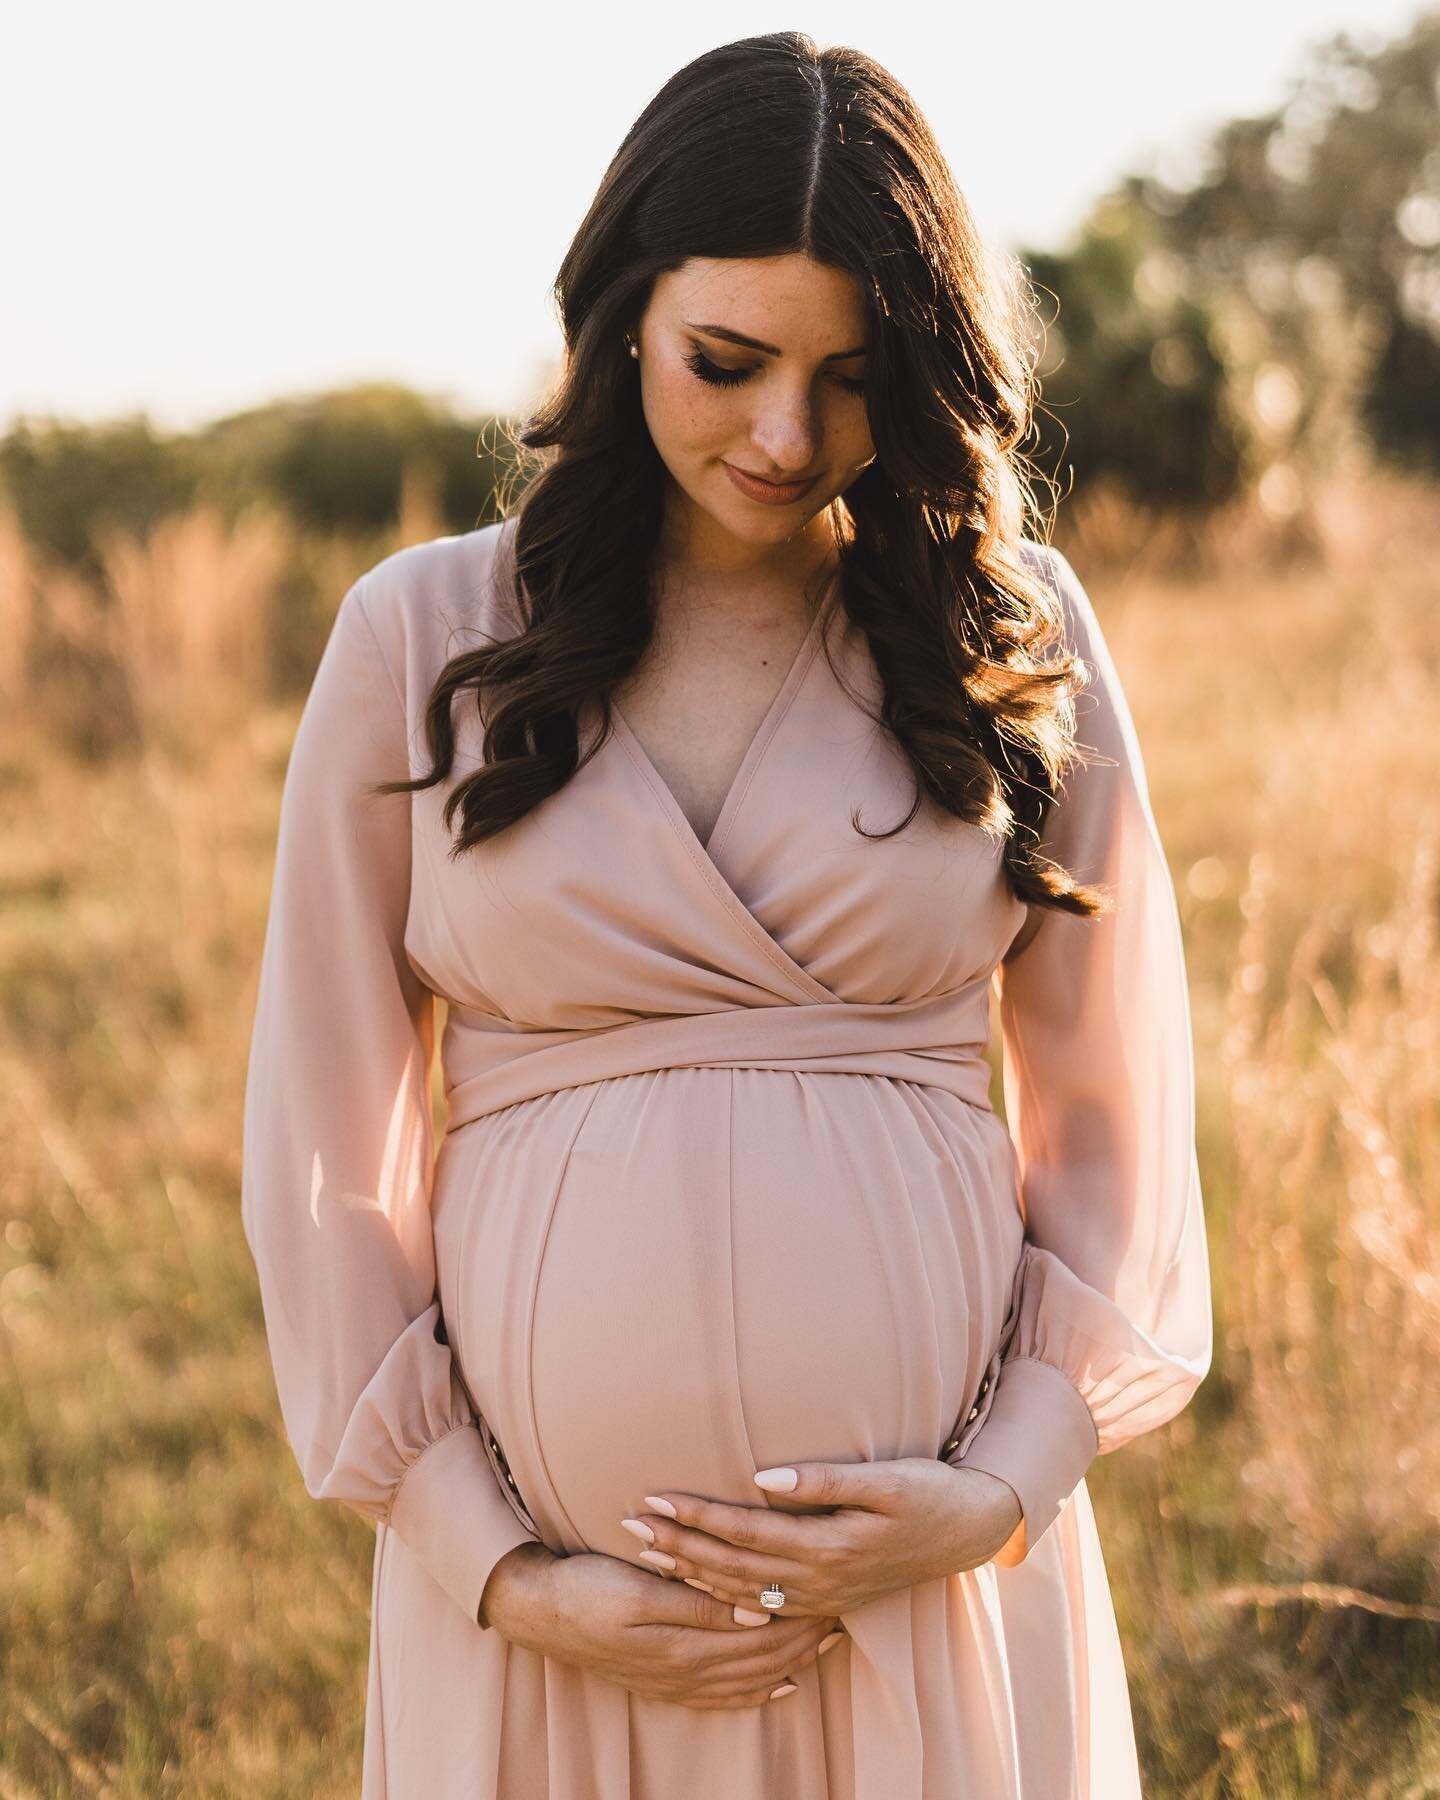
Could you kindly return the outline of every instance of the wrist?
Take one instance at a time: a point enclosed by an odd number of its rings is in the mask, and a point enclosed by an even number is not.
[[[1023,1506],[1014,1488],[1001,1477],[961,1465],[952,1465],[951,1473],[957,1478],[956,1507],[960,1559],[955,1566],[963,1571],[996,1559],[1002,1551],[1012,1551],[1022,1539],[1024,1523]]]
[[[543,1606],[546,1582],[557,1557],[539,1540],[531,1540],[513,1547],[497,1560],[486,1581],[477,1612],[478,1622],[514,1641],[522,1635],[537,1606]]]

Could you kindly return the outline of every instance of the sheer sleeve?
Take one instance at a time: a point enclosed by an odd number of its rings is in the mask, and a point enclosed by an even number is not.
[[[1089,666],[1092,682],[1076,699],[1077,732],[1087,760],[1071,769],[1048,814],[1042,849],[1082,879],[1107,885],[1115,910],[1093,919],[1035,908],[997,969],[1006,1114],[1014,1145],[1026,1233],[986,1412],[948,1460],[1006,1479],[1022,1504],[1023,1520],[996,1560],[1006,1567],[1025,1560],[1094,1460],[1182,1411],[1209,1368],[1212,1344],[1210,1277],[1195,1141],[1193,1047],[1184,954],[1174,890],[1150,805],[1144,765],[1125,697],[1091,602],[1064,556],[1046,549],[1074,645]]]
[[[476,1621],[488,1572],[508,1549],[534,1538],[507,1501],[451,1356],[438,1303],[430,1208],[433,1169],[430,1082],[435,1000],[403,952],[411,862],[409,797],[366,792],[369,782],[409,777],[405,705],[366,612],[364,576],[343,598],[302,714],[285,779],[245,1092],[241,1204],[244,1229],[258,1272],[266,1332],[284,1424],[310,1496],[339,1502],[395,1531],[438,1584]]]

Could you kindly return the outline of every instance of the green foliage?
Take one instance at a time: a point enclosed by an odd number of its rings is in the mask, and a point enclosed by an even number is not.
[[[398,383],[375,383],[311,397],[281,400],[213,423],[197,438],[205,494],[223,506],[262,497],[283,507],[301,527],[363,531],[383,529],[396,519],[406,470],[418,470],[437,485],[437,502],[450,530],[467,530],[494,519],[493,491],[510,463],[498,421],[464,421]]]
[[[1115,206],[1095,215],[1070,256],[1035,254],[1030,259],[1031,278],[1040,292],[1063,297],[1059,318],[1048,319],[1039,366],[1044,391],[1036,459],[1058,481],[1072,474],[1080,486],[1092,474],[1117,475],[1134,494],[1173,505],[1216,504],[1232,497],[1243,482],[1243,451],[1225,415],[1226,366],[1213,341],[1213,319],[1184,289],[1175,262],[1154,246],[1153,222],[1139,209]]]
[[[0,443],[0,483],[30,544],[94,580],[102,573],[98,545],[106,530],[119,527],[142,539],[162,520],[204,503],[230,522],[257,501],[276,508],[302,530],[358,535],[388,531],[398,518],[406,478],[417,477],[430,485],[442,531],[462,532],[495,518],[495,489],[508,477],[514,460],[504,420],[463,418],[397,384],[373,384],[300,398],[283,399],[215,422],[195,433],[161,434],[146,417],[90,425],[23,417]]]
[[[14,507],[26,539],[60,561],[93,576],[99,570],[94,546],[99,531],[116,526],[142,538],[162,516],[188,508],[196,494],[199,473],[188,441],[159,434],[143,415],[94,425],[22,418],[0,443],[0,484]]]
[[[1204,504],[1256,485],[1273,512],[1295,511],[1310,480],[1324,472],[1351,472],[1372,455],[1440,470],[1440,13],[1431,12],[1395,42],[1368,47],[1343,34],[1313,47],[1285,102],[1268,115],[1229,122],[1216,132],[1187,170],[1128,176],[1099,201],[1066,254],[1022,254],[1037,286],[1052,291],[1059,306],[1040,365],[1045,384],[1040,457],[1056,474],[1113,477],[1139,500]]]

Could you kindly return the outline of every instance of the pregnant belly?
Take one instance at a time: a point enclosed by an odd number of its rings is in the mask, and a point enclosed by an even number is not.
[[[529,1511],[552,1549],[633,1556],[639,1548],[617,1523],[665,1489],[763,1505],[752,1471],[791,1460],[867,1460],[938,1454],[971,1405],[999,1337],[1022,1234],[1004,1129],[996,1118],[938,1090],[879,1077],[769,1071],[676,1069],[635,1075],[544,1096],[482,1119],[447,1138],[437,1174],[434,1212],[441,1296],[452,1346],[473,1400],[499,1441]]]

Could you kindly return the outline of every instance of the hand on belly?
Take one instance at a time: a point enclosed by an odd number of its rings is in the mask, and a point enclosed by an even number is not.
[[[673,1491],[644,1497],[653,1510],[638,1513],[625,1527],[650,1544],[640,1558],[694,1585],[701,1584],[719,1600],[751,1606],[763,1590],[777,1585],[784,1593],[784,1615],[838,1617],[889,1593],[985,1563],[1007,1542],[1022,1517],[1018,1498],[1006,1482],[980,1471],[953,1467],[935,1458],[907,1458],[887,1462],[799,1463],[767,1474],[765,1486],[795,1504],[835,1509],[797,1514],[762,1505],[733,1505]],[[794,1485],[781,1485],[793,1471]]]
[[[750,1624],[738,1624],[732,1607],[706,1595],[659,1582],[624,1561],[598,1552],[546,1558],[526,1544],[502,1558],[493,1571],[485,1594],[487,1622],[508,1641],[613,1682],[641,1696],[704,1710],[759,1706],[795,1692],[794,1675],[841,1639],[835,1618],[780,1619],[761,1613],[747,1613]]]

